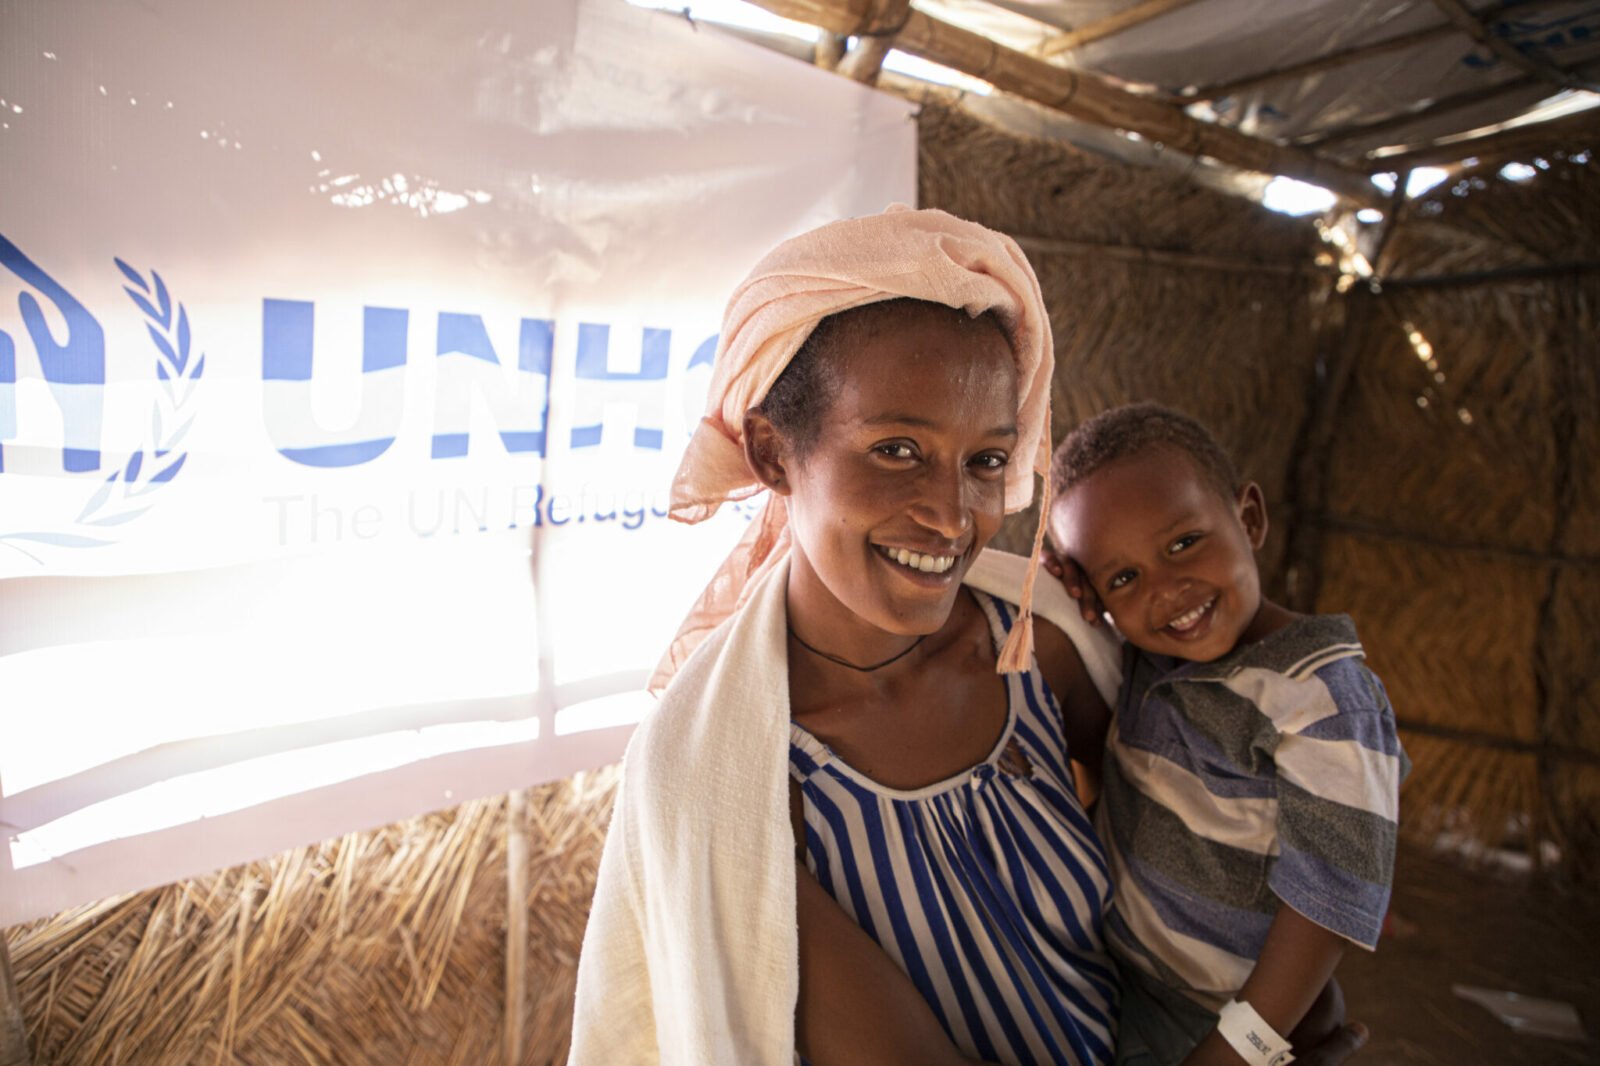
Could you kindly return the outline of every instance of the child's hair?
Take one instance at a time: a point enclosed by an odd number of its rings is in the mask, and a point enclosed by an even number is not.
[[[1158,404],[1146,402],[1117,407],[1085,421],[1068,434],[1055,451],[1051,466],[1051,486],[1053,498],[1062,499],[1066,492],[1109,464],[1138,455],[1154,447],[1172,448],[1188,455],[1204,478],[1223,497],[1232,502],[1239,488],[1239,477],[1231,458],[1206,428],[1193,418]]]

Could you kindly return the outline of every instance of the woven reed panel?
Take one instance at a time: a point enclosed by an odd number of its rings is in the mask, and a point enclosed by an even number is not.
[[[1544,552],[1550,548],[1556,520],[1556,452],[1549,415],[1555,384],[1543,338],[1528,336],[1510,316],[1522,303],[1497,291],[1467,290],[1385,293],[1339,414],[1329,473],[1329,510],[1334,514],[1440,541],[1477,544]],[[1408,339],[1407,324],[1429,344],[1438,369],[1430,370]]]
[[[1567,570],[1558,576],[1551,604],[1553,640],[1540,649],[1560,687],[1557,696],[1562,706],[1550,723],[1551,739],[1558,744],[1600,755],[1600,570]]]
[[[1532,743],[1540,737],[1538,677],[1528,640],[1536,628],[1548,569],[1541,566],[1358,536],[1330,534],[1324,538],[1318,611],[1350,613],[1356,623],[1372,669],[1381,677],[1400,720],[1433,724]],[[1530,755],[1404,731],[1401,736],[1415,764],[1402,796],[1402,819],[1406,830],[1428,836],[1444,829],[1469,830],[1479,839],[1499,844],[1512,818],[1537,810],[1539,784],[1536,760]]]
[[[1500,161],[1481,169],[1468,168],[1408,206],[1381,265],[1388,276],[1399,277],[1466,273],[1526,264],[1570,262],[1594,257],[1600,242],[1600,159],[1593,150],[1579,163],[1563,151],[1530,153],[1523,157],[1539,171],[1533,181],[1517,182],[1499,176]]]
[[[956,108],[929,103],[919,113],[919,206],[937,207],[1008,233],[1220,255],[1245,260],[1306,263],[1320,247],[1310,223],[1266,211],[1247,201],[1192,183],[1170,172],[1131,166],[1072,148],[1060,142],[1022,136],[996,128]]]
[[[1326,535],[1317,610],[1350,613],[1356,623],[1371,666],[1381,676],[1399,717],[1530,742],[1539,740],[1538,685],[1531,638],[1536,628],[1548,570],[1539,565],[1351,535]]]
[[[1355,374],[1341,408],[1330,467],[1331,516],[1394,534],[1379,538],[1329,533],[1324,542],[1320,607],[1355,613],[1371,658],[1402,717],[1535,746],[1525,751],[1437,736],[1406,736],[1418,765],[1402,806],[1411,828],[1464,831],[1486,843],[1538,849],[1543,838],[1560,845],[1565,866],[1592,883],[1600,870],[1600,620],[1600,276],[1586,268],[1531,278],[1506,277],[1435,287],[1387,286],[1379,298],[1380,316],[1355,357]],[[1419,278],[1591,261],[1600,256],[1600,167],[1552,154],[1532,183],[1520,184],[1470,169],[1407,208],[1381,265],[1390,278]],[[1411,330],[1431,346],[1432,368],[1419,355]]]

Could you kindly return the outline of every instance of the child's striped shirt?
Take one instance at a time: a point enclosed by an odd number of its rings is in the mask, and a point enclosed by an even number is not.
[[[1383,685],[1367,667],[1353,625],[1346,615],[1305,617],[1212,663],[1190,663],[1126,648],[1124,683],[1106,754],[1105,787],[1097,822],[1110,859],[1115,895],[1107,926],[1107,940],[1120,959],[1214,1011],[1232,997],[1250,974],[1280,902],[1355,943],[1374,948],[1389,900],[1397,826],[1399,782],[1408,767]]]

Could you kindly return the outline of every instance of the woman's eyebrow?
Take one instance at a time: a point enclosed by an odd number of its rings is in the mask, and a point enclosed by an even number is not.
[[[938,429],[940,424],[923,416],[906,413],[889,412],[862,419],[862,423],[869,426],[898,425],[929,429]],[[1019,432],[1014,422],[989,428],[984,436],[1016,437]]]

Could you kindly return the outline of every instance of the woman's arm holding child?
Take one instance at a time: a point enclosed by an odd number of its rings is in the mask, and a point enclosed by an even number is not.
[[[1297,1026],[1327,984],[1343,954],[1345,939],[1307,918],[1286,904],[1280,904],[1257,962],[1235,1000],[1249,1004],[1277,1033],[1287,1034]],[[1219,1031],[1214,1030],[1184,1060],[1183,1066],[1237,1066],[1242,1060]]]
[[[797,856],[796,868],[800,971],[800,987],[796,1021],[797,1047],[813,1066],[974,1066],[952,1044],[930,1007],[909,977],[849,916],[822,887]],[[799,814],[798,786],[791,782],[791,815]],[[796,828],[796,841],[803,840],[803,821]]]

